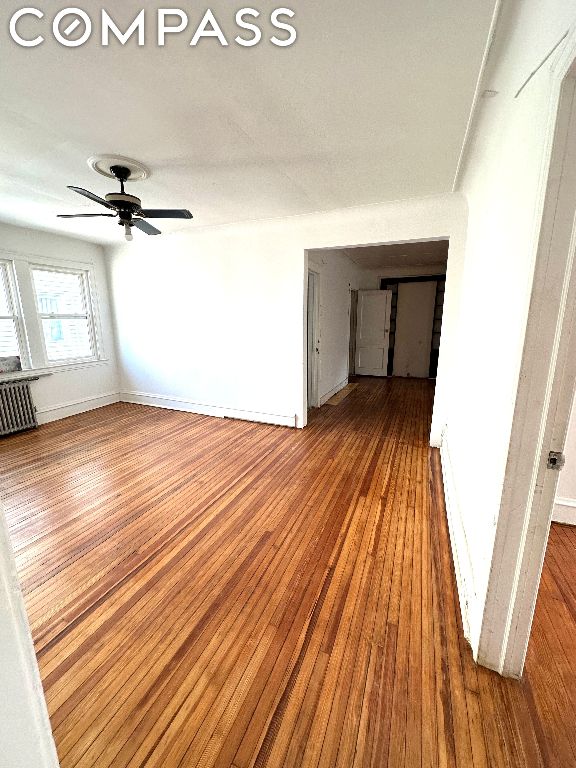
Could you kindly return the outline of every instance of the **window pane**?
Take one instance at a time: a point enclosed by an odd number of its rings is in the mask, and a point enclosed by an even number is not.
[[[88,319],[43,319],[42,322],[48,361],[58,361],[66,359],[88,358],[93,356],[90,340]]]
[[[0,315],[12,315],[8,294],[6,272],[4,265],[0,265]]]
[[[19,351],[16,330],[14,321],[11,319],[0,319],[0,357],[15,356],[20,354]]]
[[[82,288],[82,276],[79,274],[33,269],[34,282],[38,304],[38,312],[46,314],[83,314],[85,311]]]

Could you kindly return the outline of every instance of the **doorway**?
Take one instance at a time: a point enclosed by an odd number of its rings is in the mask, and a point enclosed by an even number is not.
[[[306,269],[304,274],[303,339],[304,344],[303,391],[308,410],[322,405],[348,385],[350,375],[391,376],[389,346],[395,330],[394,326],[398,305],[398,285],[405,282],[428,283],[430,298],[426,319],[424,364],[413,376],[428,378],[431,370],[435,373],[440,349],[442,310],[448,258],[449,241],[447,237],[367,245],[311,249],[306,251]],[[357,323],[358,313],[363,313],[374,321],[375,334],[365,333],[369,329]],[[362,345],[364,341],[370,342],[365,350]],[[435,360],[434,365],[429,364],[433,355]],[[386,287],[387,281],[396,290]],[[357,340],[360,332],[362,344]]]
[[[350,308],[349,317],[350,323],[349,360],[349,364],[348,368],[349,376],[353,376],[355,373],[357,322],[358,289],[352,289],[350,292]]]
[[[388,353],[388,375],[436,378],[440,348],[446,278],[444,271],[437,274],[381,278],[380,290],[390,290],[392,295],[390,323],[390,341]]]

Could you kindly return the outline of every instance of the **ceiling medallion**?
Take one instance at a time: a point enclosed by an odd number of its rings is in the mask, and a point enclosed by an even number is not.
[[[100,174],[109,178],[116,178],[115,174],[110,170],[112,166],[121,166],[129,169],[130,175],[126,180],[127,182],[142,181],[150,176],[150,170],[139,161],[118,155],[112,155],[105,154],[101,155],[95,155],[89,158],[87,162],[90,168]]]

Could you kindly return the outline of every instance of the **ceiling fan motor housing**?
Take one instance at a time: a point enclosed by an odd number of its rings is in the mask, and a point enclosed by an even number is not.
[[[124,193],[110,193],[105,195],[106,201],[114,206],[118,211],[122,219],[124,213],[128,219],[134,214],[141,210],[141,201],[139,197]]]

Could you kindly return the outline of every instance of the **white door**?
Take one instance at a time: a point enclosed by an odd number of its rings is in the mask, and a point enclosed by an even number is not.
[[[393,375],[401,377],[414,377],[427,378],[429,375],[433,325],[437,283],[433,281],[399,283],[398,289],[398,298],[395,335]]]
[[[358,295],[357,316],[356,353],[355,374],[360,375],[387,376],[391,301],[391,291],[371,290],[359,290]]]

